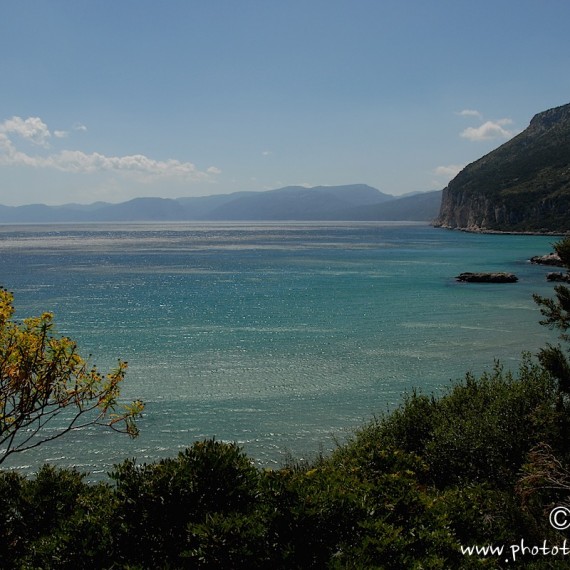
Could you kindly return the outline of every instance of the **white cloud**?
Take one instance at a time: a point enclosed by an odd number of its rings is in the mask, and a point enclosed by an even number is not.
[[[434,169],[434,174],[447,179],[451,179],[455,177],[464,167],[464,165],[450,164],[451,165],[439,166]]]
[[[87,127],[84,125],[80,123],[76,122],[73,126],[73,130],[78,131],[87,131]]]
[[[150,158],[144,155],[108,156],[98,153],[87,154],[81,151],[64,150],[62,152],[45,157],[30,157],[32,161],[20,160],[21,163],[26,163],[32,166],[52,168],[63,172],[82,173],[91,173],[105,171],[113,171],[153,178],[173,176],[186,178],[194,180],[205,179],[211,174],[220,173],[213,166],[206,172],[200,172],[191,162],[182,162],[172,159],[161,161]]]
[[[140,180],[146,182],[163,177],[176,177],[192,181],[205,180],[222,172],[217,167],[211,166],[205,172],[199,171],[193,163],[169,159],[164,161],[153,159],[141,154],[122,156],[109,156],[99,153],[88,154],[78,150],[63,150],[56,153],[31,155],[17,149],[12,135],[17,135],[47,149],[47,140],[52,136],[46,125],[38,116],[24,120],[19,117],[14,117],[0,124],[0,164],[25,166],[33,168],[49,168],[63,172],[76,173],[115,172],[133,176]],[[54,131],[55,138],[64,138],[69,134],[65,131]],[[76,123],[74,130],[86,131],[86,127]]]
[[[24,120],[20,117],[14,116],[0,125],[0,132],[9,135],[16,135],[24,139],[37,145],[46,147],[49,146],[48,141],[51,135],[47,126],[39,117],[31,117]]]
[[[56,138],[66,138],[69,136],[69,132],[67,131],[55,130],[54,133],[53,133]]]
[[[470,127],[461,132],[460,136],[469,140],[476,141],[491,140],[489,139],[503,138],[507,139],[512,137],[515,133],[503,127],[512,123],[511,119],[501,119],[497,121],[487,121],[478,127]]]
[[[479,111],[471,109],[465,109],[461,111],[456,113],[457,115],[471,117],[476,117],[480,119],[482,119],[482,115]]]

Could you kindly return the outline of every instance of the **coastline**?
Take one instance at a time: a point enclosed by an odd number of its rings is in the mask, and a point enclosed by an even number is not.
[[[561,237],[569,235],[570,232],[556,231],[525,231],[503,230],[486,229],[478,227],[454,227],[433,222],[431,223],[432,227],[452,231],[459,231],[467,233],[492,234],[505,235],[514,235],[537,236],[546,236]]]

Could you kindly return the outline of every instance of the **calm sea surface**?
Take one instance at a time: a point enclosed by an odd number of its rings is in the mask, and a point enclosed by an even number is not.
[[[375,223],[163,224],[0,226],[0,284],[14,292],[18,319],[53,310],[59,332],[79,341],[81,352],[104,370],[113,367],[119,357],[130,362],[123,390],[125,397],[147,402],[139,439],[134,440],[99,428],[76,432],[29,453],[16,455],[8,467],[34,471],[42,460],[75,466],[98,477],[127,456],[146,462],[173,455],[196,440],[208,437],[239,442],[260,466],[281,465],[289,453],[298,459],[309,458],[345,439],[355,427],[398,404],[403,393],[417,386],[427,393],[444,389],[469,370],[477,373],[490,368],[497,357],[508,367],[516,368],[523,350],[535,351],[554,335],[538,324],[539,314],[531,293],[550,294],[553,288],[545,280],[546,269],[527,262],[532,255],[548,253],[555,238],[538,236],[480,235],[435,229],[423,224]],[[462,271],[512,271],[520,277],[517,284],[458,284],[453,278]]]

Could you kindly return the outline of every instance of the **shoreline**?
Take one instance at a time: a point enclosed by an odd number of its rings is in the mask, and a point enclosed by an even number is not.
[[[505,235],[520,235],[551,236],[555,237],[560,236],[566,236],[570,234],[570,232],[557,231],[525,231],[503,230],[497,230],[478,228],[474,228],[454,227],[432,223],[431,225],[435,228],[453,231],[459,231],[467,233],[492,234]]]

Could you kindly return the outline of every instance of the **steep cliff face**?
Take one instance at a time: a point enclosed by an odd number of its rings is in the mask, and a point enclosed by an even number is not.
[[[497,149],[463,169],[443,191],[441,210],[435,225],[473,231],[526,231],[563,232],[570,231],[570,104],[536,114],[527,129]]]

